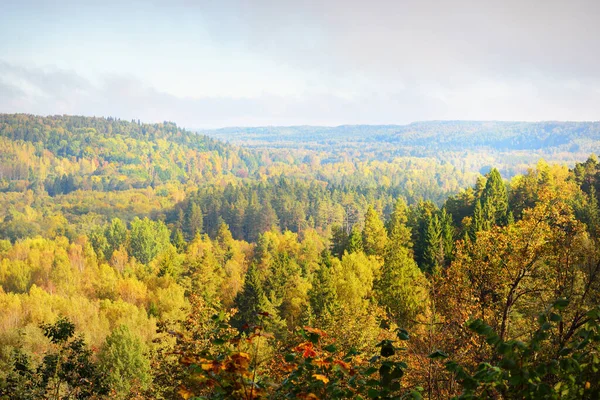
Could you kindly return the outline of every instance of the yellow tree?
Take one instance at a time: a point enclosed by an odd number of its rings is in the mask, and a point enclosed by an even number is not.
[[[384,257],[386,247],[388,239],[384,225],[379,216],[372,206],[369,207],[365,215],[365,221],[362,233],[363,247],[365,254],[372,256],[376,256],[380,258]]]

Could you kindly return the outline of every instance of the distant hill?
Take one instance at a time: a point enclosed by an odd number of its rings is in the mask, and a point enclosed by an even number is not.
[[[152,124],[108,118],[73,116],[39,116],[24,114],[0,114],[0,191],[18,191],[43,185],[51,195],[67,193],[78,189],[104,191],[123,190],[153,186],[169,182],[203,182],[224,174],[232,174],[256,168],[257,160],[248,152],[217,140],[185,130],[170,122]]]
[[[284,154],[291,152],[315,152],[326,162],[338,162],[349,159],[365,162],[379,161],[392,163],[401,158],[420,158],[433,159],[442,164],[449,164],[464,173],[487,173],[493,165],[497,167],[505,178],[525,172],[541,159],[551,162],[564,163],[572,167],[578,162],[584,160],[592,153],[600,153],[600,122],[556,122],[438,121],[412,123],[407,125],[346,125],[334,127],[304,126],[280,127],[235,127],[212,130],[203,130],[202,133],[211,137],[249,148],[278,151]]]
[[[345,125],[334,127],[308,126],[275,127],[235,127],[201,131],[206,135],[235,143],[258,147],[263,146],[283,147],[281,145],[309,146],[345,144],[353,143],[372,146],[382,142],[386,146],[413,147],[427,153],[432,150],[451,150],[456,151],[486,148],[500,151],[521,150],[545,150],[578,151],[583,146],[587,146],[587,151],[600,149],[600,122],[562,122],[558,121],[538,122],[459,121],[429,121],[412,123],[407,125]]]

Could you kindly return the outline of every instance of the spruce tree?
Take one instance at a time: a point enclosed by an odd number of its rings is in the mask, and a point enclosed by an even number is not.
[[[339,225],[335,225],[332,227],[331,250],[331,254],[336,257],[341,259],[344,253],[348,246],[348,241],[349,237],[344,229]]]
[[[309,293],[310,306],[314,315],[318,321],[324,321],[334,316],[338,307],[339,307],[336,288],[330,268],[325,262],[321,262],[313,277],[312,287]]]
[[[203,227],[203,216],[202,211],[198,203],[190,201],[186,212],[185,219],[185,224],[187,236],[187,240],[192,240],[195,236],[202,233]]]
[[[482,230],[486,231],[491,230],[493,226],[497,225],[496,222],[496,210],[494,204],[488,200],[482,203]]]
[[[255,264],[251,264],[247,271],[243,287],[240,293],[236,296],[235,303],[238,312],[235,316],[233,324],[239,328],[246,324],[253,324],[257,319],[258,313],[264,312],[267,307],[267,300],[260,277],[258,269]]]
[[[425,294],[424,277],[413,258],[411,249],[412,245],[410,229],[406,225],[407,218],[406,213],[406,204],[401,200],[397,200],[389,224],[389,239],[386,245],[384,263],[379,280],[375,284],[378,301],[390,314],[393,319],[401,326],[408,326],[418,312]]]
[[[485,187],[481,196],[482,205],[485,211],[488,206],[491,213],[490,218],[494,225],[506,225],[508,214],[508,197],[505,185],[499,172],[496,168],[493,168],[488,175]]]
[[[470,224],[469,234],[472,241],[476,241],[476,233],[484,230],[484,224],[485,226],[483,211],[481,201],[477,200],[475,205],[472,223]]]
[[[365,224],[362,232],[363,248],[364,254],[377,256],[383,258],[388,238],[384,225],[377,213],[370,205],[365,215]]]
[[[417,263],[422,270],[426,270],[426,253],[428,250],[429,245],[427,242],[427,231],[432,219],[438,212],[436,205],[430,201],[421,201],[413,217],[414,221],[412,221],[413,230],[414,256]],[[409,223],[411,223],[411,219],[409,217]]]
[[[600,209],[598,204],[598,200],[596,194],[596,190],[594,186],[590,184],[589,193],[587,196],[587,200],[585,208],[585,222],[588,227],[588,231],[592,237],[598,237],[600,225]]]
[[[515,221],[514,216],[512,211],[509,211],[507,218],[507,225],[511,225],[514,224]]]
[[[408,219],[407,214],[408,208],[404,200],[400,198],[396,202],[388,223],[388,233],[389,243],[393,246],[403,246],[411,249],[413,245],[411,237],[411,230],[407,225]]]
[[[216,241],[222,253],[224,258],[223,262],[225,262],[231,257],[231,253],[234,239],[228,225],[224,222],[221,222],[218,229],[216,237]]]
[[[441,230],[441,238],[443,250],[444,258],[444,265],[447,266],[452,259],[454,248],[454,228],[451,214],[446,212],[446,208],[443,208],[440,216]]]
[[[442,234],[440,222],[438,216],[434,215],[429,221],[425,233],[425,242],[423,262],[424,262],[421,268],[424,272],[432,273],[436,271],[443,261],[444,254],[443,251]]]
[[[362,234],[357,225],[354,225],[348,240],[348,244],[347,251],[348,253],[363,252],[363,245]]]
[[[173,244],[179,251],[183,251],[185,248],[186,244],[182,231],[178,228],[174,228],[171,233],[171,244]]]

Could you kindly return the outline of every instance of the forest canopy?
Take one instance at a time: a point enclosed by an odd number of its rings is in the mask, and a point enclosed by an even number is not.
[[[239,142],[259,141],[247,147],[199,135],[168,122],[152,124],[108,118],[13,114],[0,117],[0,399],[173,398],[431,398],[595,398],[600,395],[600,258],[598,242],[600,238],[600,164],[594,155],[581,156],[587,143],[597,143],[597,123],[425,123],[402,127],[291,128],[283,137],[280,130],[248,129],[221,132],[243,132]],[[573,161],[570,165],[540,160],[528,164],[520,151],[546,151],[550,160]],[[472,136],[473,156],[461,159],[457,145]],[[479,168],[503,154],[513,154],[499,167]]]

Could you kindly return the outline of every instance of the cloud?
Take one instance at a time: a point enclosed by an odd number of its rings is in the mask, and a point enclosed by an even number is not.
[[[36,114],[67,114],[109,116],[155,122],[169,120],[190,128],[233,126],[314,124],[319,125],[331,125],[360,123],[406,123],[418,120],[441,119],[479,119],[532,120],[555,119],[585,120],[594,119],[600,106],[600,90],[573,81],[564,85],[561,80],[540,87],[525,80],[500,83],[494,80],[472,82],[455,90],[436,84],[412,83],[392,92],[361,93],[352,97],[342,97],[327,93],[307,93],[301,96],[278,96],[266,94],[253,97],[179,97],[158,90],[133,76],[114,74],[102,76],[95,84],[75,72],[54,67],[26,68],[0,61],[0,112],[26,112]]]
[[[425,0],[322,1],[224,0],[219,2],[182,0],[124,4],[110,0],[78,6],[70,0],[51,6],[29,0],[26,7],[43,11],[45,28],[52,33],[52,40],[39,43],[37,52],[11,57],[17,51],[9,47],[0,63],[0,112],[60,113],[111,116],[148,121],[171,120],[189,127],[213,127],[237,125],[286,125],[299,124],[406,123],[418,120],[443,119],[546,120],[599,120],[600,114],[600,25],[596,20],[600,12],[600,2],[589,0],[541,0],[492,2],[464,0],[445,1]],[[22,49],[30,39],[19,23],[12,23]],[[71,31],[61,31],[57,26],[68,21],[74,22]],[[73,31],[81,31],[81,37],[69,42]],[[95,21],[111,20],[110,29]],[[81,29],[82,20],[89,29]]]
[[[600,13],[600,3],[594,0],[506,0],[499,2],[468,0],[441,1],[433,0],[375,0],[367,2],[360,0],[323,1],[307,0],[302,2],[259,0],[251,1],[225,1],[219,2],[180,1],[181,6],[200,15],[204,24],[209,27],[215,40],[236,43],[272,58],[295,65],[332,71],[339,74],[345,70],[383,73],[385,77],[402,75],[406,79],[430,79],[467,78],[474,73],[484,76],[509,76],[539,73],[552,76],[599,77],[600,69],[600,33],[597,17]]]

